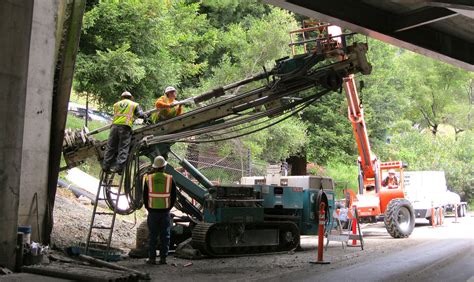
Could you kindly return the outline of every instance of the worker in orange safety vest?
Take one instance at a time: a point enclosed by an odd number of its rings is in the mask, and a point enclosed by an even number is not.
[[[195,102],[190,98],[180,101],[176,100],[177,96],[177,90],[172,86],[168,86],[165,90],[163,95],[158,98],[155,103],[155,107],[159,111],[151,114],[150,121],[153,123],[164,121],[175,117],[180,115],[184,112],[183,107],[184,104],[192,104]],[[173,143],[162,143],[150,146],[147,152],[143,153],[152,160],[158,155],[162,155],[166,159],[168,159],[168,153],[172,144]]]
[[[118,172],[120,175],[128,158],[130,142],[131,142],[133,120],[136,117],[147,119],[147,115],[142,110],[138,103],[134,102],[132,94],[126,91],[121,94],[121,100],[113,105],[114,115],[112,125],[110,131],[102,165],[103,170],[106,172]]]
[[[151,115],[151,121],[154,123],[172,118],[181,115],[183,112],[182,104],[181,104],[176,100],[177,92],[175,88],[171,86],[167,86],[165,90],[163,95],[157,99],[155,103],[155,107],[160,111]]]
[[[147,222],[149,233],[149,244],[147,264],[156,264],[157,237],[160,236],[160,259],[159,264],[166,264],[166,258],[168,254],[170,241],[170,234],[171,224],[170,211],[176,200],[176,186],[172,176],[165,173],[164,171],[167,164],[166,160],[161,156],[157,156],[154,160],[151,170],[145,175],[143,180],[144,184],[144,189],[143,198],[145,207],[148,211]]]

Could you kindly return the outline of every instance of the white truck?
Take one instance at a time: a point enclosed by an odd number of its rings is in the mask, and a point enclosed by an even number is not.
[[[450,211],[457,212],[458,217],[462,217],[466,216],[467,210],[467,202],[462,202],[459,195],[447,189],[446,180],[444,171],[405,171],[404,176],[405,197],[412,203],[415,213],[415,218],[426,218],[431,224],[433,219],[432,208],[433,208],[435,212],[434,217],[435,223],[439,223],[439,211],[441,207],[445,211]]]

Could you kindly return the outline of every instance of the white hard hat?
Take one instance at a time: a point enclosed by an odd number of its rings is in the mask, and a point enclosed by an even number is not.
[[[161,156],[156,156],[158,157],[155,157],[152,167],[155,168],[162,168],[166,166],[167,164],[166,160]]]
[[[390,174],[395,174],[396,173],[394,169],[391,169],[387,172]]]
[[[124,91],[121,95],[121,97],[132,97],[132,94],[130,92],[126,91]]]
[[[176,90],[173,86],[170,86],[166,87],[166,88],[164,92],[165,94],[169,92],[173,92],[172,91],[176,92]]]

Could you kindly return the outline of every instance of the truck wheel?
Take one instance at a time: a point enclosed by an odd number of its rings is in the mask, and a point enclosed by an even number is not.
[[[395,238],[404,238],[409,237],[413,230],[415,225],[415,221],[414,212],[413,208],[410,202],[405,199],[399,198],[397,199],[392,199],[389,203],[385,212],[384,221],[387,230],[390,235]]]
[[[434,223],[433,220],[434,219],[437,217],[430,216],[430,217],[425,218],[429,221],[429,223],[431,226],[436,225],[436,220]]]
[[[461,205],[460,204],[457,208],[457,216],[459,217],[463,217],[463,206]]]

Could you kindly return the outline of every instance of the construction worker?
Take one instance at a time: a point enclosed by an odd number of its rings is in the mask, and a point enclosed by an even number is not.
[[[177,90],[172,86],[168,86],[165,90],[163,95],[158,98],[155,103],[155,106],[159,111],[152,114],[150,118],[151,123],[155,123],[160,122],[180,115],[183,113],[183,109],[182,105],[190,102],[190,100],[178,101],[176,100],[177,96]],[[150,147],[144,154],[152,160],[158,155],[162,155],[166,159],[168,159],[168,153],[172,144],[173,143],[162,143]]]
[[[155,103],[155,107],[159,110],[157,113],[153,113],[150,120],[154,123],[172,118],[182,114],[183,112],[182,104],[176,100],[177,92],[175,88],[171,86],[167,86],[165,90],[163,95],[157,99]]]
[[[129,152],[129,148],[131,140],[132,126],[134,118],[138,117],[146,119],[147,115],[142,110],[138,103],[132,101],[133,97],[131,93],[126,91],[121,94],[121,100],[113,105],[114,115],[106,149],[104,155],[102,167],[105,172],[116,172],[120,174],[122,172],[127,160]]]
[[[382,185],[383,187],[394,188],[398,186],[398,180],[396,176],[395,175],[395,171],[394,169],[390,169],[388,172],[388,176],[382,181]]]
[[[149,255],[146,264],[156,264],[157,237],[160,236],[160,257],[159,264],[166,264],[166,258],[168,254],[170,239],[170,230],[171,226],[170,221],[170,211],[176,200],[176,187],[172,176],[163,172],[167,164],[166,160],[161,156],[157,156],[152,164],[152,168],[144,177],[144,191],[143,196],[144,204],[148,212],[147,222],[149,233]]]

